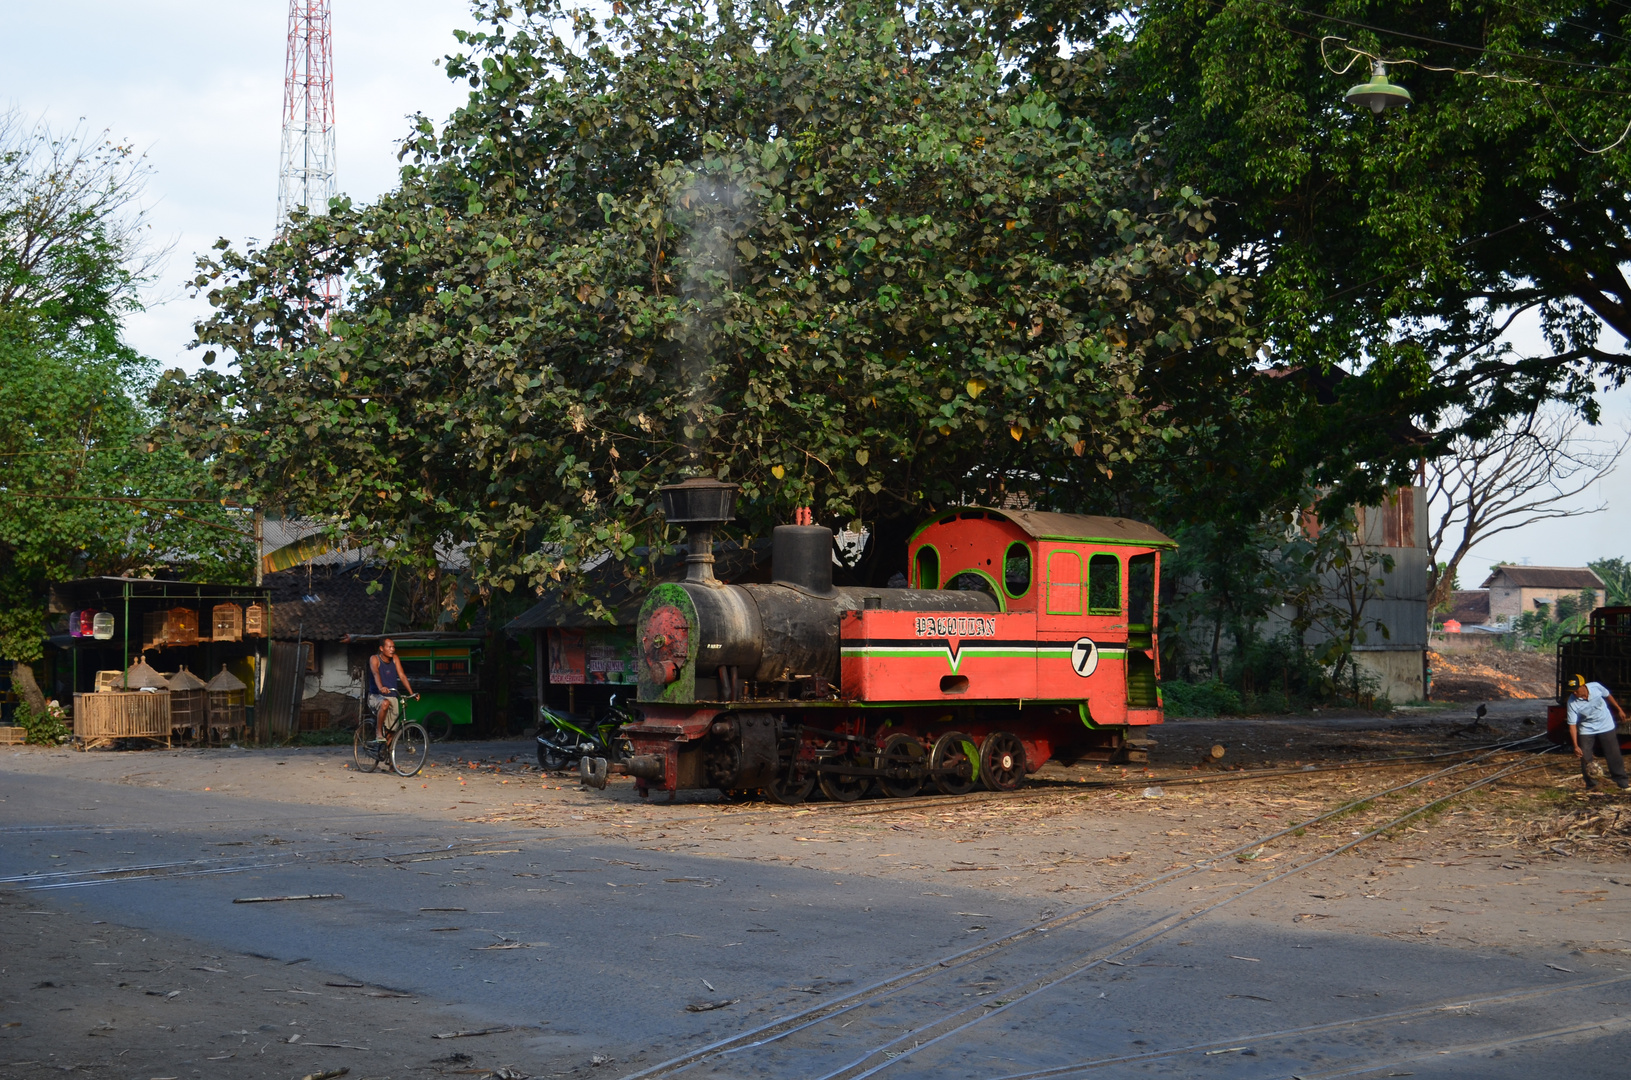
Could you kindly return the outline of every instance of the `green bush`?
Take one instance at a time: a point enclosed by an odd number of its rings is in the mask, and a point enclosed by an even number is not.
[[[1241,715],[1245,710],[1241,696],[1237,691],[1218,680],[1202,683],[1168,682],[1162,683],[1162,696],[1165,714],[1169,717],[1213,717],[1221,715]]]
[[[15,715],[16,724],[26,731],[25,742],[31,745],[54,746],[66,743],[72,736],[72,731],[67,722],[66,713],[56,701],[48,701],[44,712],[37,713],[25,702],[18,703]]]

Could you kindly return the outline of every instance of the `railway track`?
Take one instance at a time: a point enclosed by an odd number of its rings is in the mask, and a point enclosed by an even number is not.
[[[1201,860],[1149,877],[1093,902],[875,982],[870,985],[685,1052],[626,1076],[625,1080],[655,1080],[682,1075],[735,1076],[776,1075],[785,1071],[819,1080],[862,1080],[956,1047],[979,1028],[1104,965],[1121,965],[1128,955],[1279,882],[1317,867],[1450,801],[1511,776],[1549,764],[1539,754],[1504,744],[1365,795],[1312,817]],[[1350,840],[1310,853],[1283,868],[1262,872],[1227,895],[1198,907],[1168,900],[1169,909],[1128,930],[1097,935],[1092,919],[1128,899],[1151,895],[1238,858],[1256,859],[1264,849],[1386,798],[1447,778],[1456,782],[1454,789],[1417,803]],[[935,1065],[949,1069],[958,1064],[936,1058]],[[984,973],[980,981],[970,981],[975,965]]]
[[[845,820],[999,802],[1028,802],[1067,794],[1149,787],[1188,786],[1310,776],[1406,766],[1459,759],[1539,742],[1543,735],[1520,740],[1467,747],[1433,753],[1286,768],[1248,769],[1212,773],[1144,776],[1110,780],[1031,779],[1019,790],[1008,792],[980,792],[953,796],[937,795],[895,799],[865,800],[854,803],[819,802],[748,810],[720,809],[721,803],[697,803],[698,813],[639,822],[641,829],[677,826],[702,822],[734,825],[783,820],[793,816]],[[604,825],[603,820],[583,824]]]

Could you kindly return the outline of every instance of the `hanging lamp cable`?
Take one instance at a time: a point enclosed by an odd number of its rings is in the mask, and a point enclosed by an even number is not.
[[[1336,75],[1345,75],[1362,59],[1391,66],[1411,65],[1430,72],[1450,74],[1531,87],[1535,88],[1559,127],[1576,147],[1587,154],[1602,155],[1620,146],[1631,136],[1631,120],[1619,137],[1608,145],[1594,149],[1581,142],[1569,128],[1547,94],[1547,87],[1536,80],[1497,73],[1483,72],[1453,67],[1432,65],[1413,59],[1388,59],[1352,45],[1348,39],[1335,35],[1325,35],[1319,42],[1320,56],[1326,69]],[[1337,41],[1351,54],[1348,62],[1339,68],[1332,61],[1327,50],[1327,43]]]

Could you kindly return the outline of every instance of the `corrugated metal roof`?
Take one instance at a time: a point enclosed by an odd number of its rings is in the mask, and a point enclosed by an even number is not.
[[[1595,572],[1588,568],[1527,566],[1506,565],[1495,568],[1483,584],[1484,589],[1496,584],[1498,579],[1505,579],[1498,583],[1509,587],[1530,588],[1549,588],[1573,590],[1602,589],[1606,586]]]

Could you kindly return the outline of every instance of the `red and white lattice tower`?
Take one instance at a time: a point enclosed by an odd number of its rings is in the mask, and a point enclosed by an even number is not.
[[[312,214],[325,214],[336,191],[335,108],[330,0],[290,0],[279,183],[278,224],[281,230],[295,210],[304,206]],[[331,279],[323,283],[322,294],[330,302],[338,297],[339,282]]]

